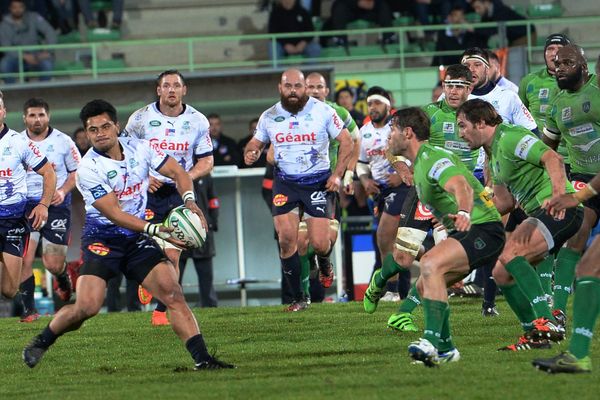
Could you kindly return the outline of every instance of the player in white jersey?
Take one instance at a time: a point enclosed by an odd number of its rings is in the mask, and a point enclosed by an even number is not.
[[[173,159],[147,141],[129,137],[118,137],[119,129],[115,107],[103,100],[92,100],[81,109],[80,118],[93,147],[84,156],[77,172],[77,186],[85,201],[86,217],[82,238],[83,265],[77,282],[78,293],[76,302],[61,308],[49,324],[23,351],[23,360],[31,368],[35,367],[48,349],[62,334],[79,328],[84,321],[96,315],[100,310],[104,301],[107,281],[121,272],[129,279],[134,279],[168,306],[174,331],[185,344],[195,363],[196,369],[233,368],[209,355],[195,318],[186,302],[174,268],[152,237],[157,237],[184,248],[184,243],[173,239],[170,234],[172,230],[159,223],[155,224],[144,220],[150,169],[174,180],[185,207],[200,216],[206,230],[206,220],[195,202],[192,180],[187,172]]]
[[[155,82],[158,100],[138,110],[131,115],[122,134],[148,140],[177,161],[194,181],[209,174],[213,168],[212,143],[209,133],[209,122],[203,114],[182,101],[188,90],[183,77],[177,70],[167,70],[160,74]],[[181,198],[178,196],[174,180],[151,171],[146,219],[151,222],[162,222],[173,208],[181,205]],[[152,317],[152,325],[168,325],[169,321],[167,317],[165,304],[158,302]],[[181,251],[167,243],[161,243],[166,253],[178,272],[179,259]],[[139,287],[140,301],[146,305],[151,298]]]
[[[42,260],[45,268],[55,276],[54,285],[55,290],[60,299],[65,302],[70,299],[72,291],[71,283],[66,268],[66,259],[67,249],[70,239],[71,215],[71,192],[75,186],[75,172],[81,159],[75,144],[69,136],[49,125],[50,121],[49,104],[41,98],[31,98],[24,103],[23,110],[23,117],[26,128],[21,134],[34,142],[46,157],[56,173],[57,184],[48,212],[47,224],[38,231],[31,231],[23,263],[20,289],[24,310],[20,322],[32,322],[40,317],[35,307],[34,298],[35,281],[32,272],[32,265],[35,258],[35,253],[41,237],[42,247]],[[27,171],[27,200],[26,213],[33,209],[40,200],[42,195],[43,178],[32,170]]]
[[[377,86],[372,86],[367,93],[367,101],[369,116],[371,120],[360,129],[360,148],[358,162],[356,166],[356,173],[367,194],[374,197],[376,206],[375,215],[378,219],[377,240],[378,249],[382,262],[381,268],[374,271],[372,279],[379,279],[380,272],[391,270],[396,271],[388,279],[403,269],[394,261],[392,253],[400,221],[403,205],[410,188],[407,184],[412,182],[408,165],[404,164],[405,170],[401,173],[397,173],[386,156],[386,151],[391,130],[389,123],[391,107],[390,97],[386,90]],[[370,313],[374,312],[383,291],[377,290],[365,294],[364,308],[366,312]]]
[[[504,89],[510,90],[518,94],[519,89],[518,85],[517,85],[502,75],[501,70],[500,60],[497,54],[493,51],[488,49],[487,51],[489,62],[488,77],[490,82],[492,82],[497,86]]]
[[[309,241],[318,256],[326,256],[330,250],[329,227],[333,194],[338,191],[352,150],[352,140],[334,109],[326,104],[307,95],[305,78],[302,72],[296,69],[291,69],[283,72],[279,86],[281,101],[268,109],[260,117],[256,132],[244,150],[244,160],[247,165],[254,164],[266,144],[271,143],[274,148],[275,167],[273,189],[272,212],[280,246],[280,257],[284,275],[293,294],[294,300],[290,306],[286,307],[285,311],[299,311],[307,308],[307,304],[303,297],[300,279],[300,258],[297,251],[298,229],[301,211],[306,218]],[[330,171],[329,148],[331,139],[339,141],[338,163],[334,171]]]
[[[9,298],[13,298],[17,292],[20,282],[24,251],[29,231],[28,223],[35,230],[42,228],[48,220],[48,209],[52,201],[56,184],[56,175],[51,165],[35,144],[26,137],[12,130],[5,124],[6,110],[2,93],[0,92],[0,239],[0,286],[2,295]],[[25,214],[27,190],[26,176],[27,172],[27,167],[43,177],[42,193],[38,202],[29,214]]]

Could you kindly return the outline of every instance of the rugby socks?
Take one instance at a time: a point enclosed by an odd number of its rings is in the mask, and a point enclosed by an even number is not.
[[[530,331],[533,327],[532,321],[536,319],[536,316],[531,304],[523,292],[517,284],[515,283],[509,285],[501,285],[499,286],[507,302],[519,320],[525,332]]]
[[[576,283],[576,292],[574,297],[573,314],[573,327],[572,336],[569,347],[569,351],[578,359],[586,357],[589,353],[594,327],[600,308],[600,278],[585,276],[578,279]]]
[[[24,315],[35,310],[34,292],[35,290],[35,280],[33,275],[22,282],[19,289],[21,294],[21,297],[24,309]]]
[[[301,263],[300,258],[297,251],[293,255],[288,258],[280,258],[284,277],[286,280],[288,286],[293,294],[295,300],[302,300],[301,273]]]
[[[575,272],[576,266],[582,256],[579,253],[571,249],[563,247],[558,251],[555,275],[554,294],[554,309],[557,309],[566,312],[568,297],[572,291],[572,287],[575,277]]]
[[[55,342],[60,335],[55,334],[50,328],[49,324],[41,333],[42,334],[38,335],[39,343],[38,341],[39,346],[47,349],[48,348]]]
[[[451,333],[450,323],[449,322],[450,310],[449,306],[445,310],[443,325],[440,334],[439,346],[437,347],[439,352],[441,353],[449,351],[455,348],[452,340]]]
[[[155,311],[160,312],[166,312],[167,310],[167,306],[159,300],[157,298],[157,302],[156,306]]]
[[[495,307],[495,300],[497,288],[496,282],[493,278],[492,273],[495,263],[491,263],[493,264],[486,265],[481,268],[482,275],[484,279],[483,284],[483,290],[484,288],[483,297],[483,309]]]
[[[379,288],[385,287],[387,281],[392,277],[401,271],[406,270],[406,269],[397,264],[394,259],[392,253],[388,253],[383,260],[381,269],[379,273],[375,275],[375,280],[374,278],[375,285]]]
[[[196,364],[209,360],[211,357],[208,352],[202,334],[198,334],[193,336],[186,341],[185,345],[187,349],[190,353],[193,359]]]
[[[439,349],[440,339],[446,316],[446,312],[449,308],[449,304],[445,302],[424,298],[422,302],[423,303],[425,319],[425,326],[423,338],[428,340],[436,349]]]
[[[505,265],[506,270],[513,276],[517,284],[533,307],[536,315],[536,319],[542,317],[554,322],[556,322],[549,307],[548,300],[542,288],[538,275],[529,262],[522,256],[517,256]]]
[[[414,282],[407,296],[401,303],[398,309],[398,313],[412,313],[417,306],[421,304],[421,299],[416,286],[416,281]]]
[[[308,297],[310,296],[310,262],[308,257],[305,253],[305,255],[300,255],[301,273],[301,280],[302,290],[305,296]]]
[[[554,255],[549,255],[535,266],[537,272],[543,289],[545,294],[549,297],[553,295],[552,288],[552,283],[554,264]]]

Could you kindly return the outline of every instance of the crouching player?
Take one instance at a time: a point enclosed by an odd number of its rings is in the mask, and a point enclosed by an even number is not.
[[[440,242],[420,258],[421,275],[417,286],[421,296],[425,317],[424,337],[409,344],[408,351],[413,359],[431,367],[443,362],[457,361],[460,356],[452,341],[449,322],[449,307],[446,288],[465,277],[474,269],[494,262],[503,250],[505,238],[501,217],[491,201],[486,198],[483,187],[456,155],[442,148],[431,146],[428,142],[430,134],[430,119],[420,108],[411,107],[396,112],[392,120],[392,132],[389,144],[391,155],[406,157],[414,166],[414,183],[420,201],[430,209],[437,220],[445,226],[448,232],[448,238]],[[410,237],[397,240],[406,239],[408,247],[414,240]]]
[[[35,367],[49,348],[62,334],[79,328],[83,322],[98,313],[104,301],[107,281],[121,271],[128,279],[134,279],[156,297],[167,305],[171,315],[173,329],[183,342],[194,360],[196,369],[217,369],[234,367],[209,355],[195,318],[185,301],[175,270],[152,237],[158,237],[179,246],[183,244],[171,238],[168,229],[159,224],[152,224],[143,220],[146,204],[150,168],[174,179],[186,207],[200,216],[206,230],[206,221],[195,202],[191,178],[176,161],[151,145],[148,141],[125,137],[118,138],[119,129],[115,107],[102,100],[94,100],[84,106],[79,116],[93,147],[83,158],[77,173],[77,186],[86,203],[86,218],[82,236],[83,264],[78,282],[78,294],[75,304],[63,307],[49,324],[23,351],[23,360],[31,368]]]

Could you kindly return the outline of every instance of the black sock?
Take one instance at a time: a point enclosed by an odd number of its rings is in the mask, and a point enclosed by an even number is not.
[[[209,360],[210,356],[207,350],[202,334],[197,334],[186,341],[186,348],[190,353],[196,364]]]
[[[68,276],[66,266],[63,271],[59,274],[55,275],[55,276],[60,285],[65,287],[68,282],[69,277]]]
[[[60,335],[55,334],[51,329],[50,330],[49,324],[41,333],[38,337],[39,339],[39,343],[41,347],[48,348],[53,344]]]
[[[155,311],[162,312],[166,312],[167,308],[167,306],[163,303],[161,301],[157,300],[157,304],[155,310]]]
[[[24,309],[24,315],[35,310],[34,292],[35,290],[35,280],[33,275],[32,275],[21,283],[20,287],[21,297]]]
[[[301,266],[300,259],[297,250],[293,255],[285,259],[280,257],[281,261],[282,269],[287,283],[290,290],[293,294],[295,300],[300,300],[303,298],[303,294],[301,286]]]
[[[328,272],[330,263],[329,254],[322,256],[317,254],[317,261],[320,271],[324,273]]]
[[[496,295],[497,287],[496,283],[492,276],[492,270],[495,265],[487,265],[482,268],[483,272],[484,279],[484,285],[483,287],[484,291],[483,308],[491,308],[495,306],[495,299]]]

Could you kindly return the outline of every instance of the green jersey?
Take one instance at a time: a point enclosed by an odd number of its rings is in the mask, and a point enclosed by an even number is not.
[[[506,186],[524,210],[528,214],[541,207],[544,201],[552,196],[552,187],[550,178],[541,161],[543,154],[551,149],[530,131],[523,127],[509,124],[501,124],[496,128],[491,150],[490,169],[494,184]],[[567,180],[565,184],[566,193],[573,193],[574,189]]]
[[[524,104],[529,110],[534,119],[541,134],[545,125],[546,115],[550,106],[551,102],[556,96],[560,90],[554,76],[549,74],[547,68],[543,68],[537,72],[530,73],[521,80],[519,87],[519,96]],[[563,139],[561,140],[557,151],[564,159],[566,164],[568,164],[568,153]]]
[[[453,152],[440,147],[434,146],[428,143],[423,143],[418,152],[414,164],[414,183],[420,201],[431,210],[436,219],[444,224],[449,231],[454,229],[453,221],[446,215],[455,214],[459,211],[455,197],[443,188],[450,178],[457,175],[464,176],[473,190],[474,203],[471,212],[471,223],[477,224],[500,221],[501,218],[490,197],[485,191],[481,184]]]
[[[350,133],[353,139],[358,139],[358,128],[355,122],[348,111],[343,107],[338,105],[337,103],[326,100],[325,99],[325,103],[333,108],[336,112],[338,116],[344,124],[344,126]],[[336,167],[338,159],[338,155],[339,143],[337,140],[330,140],[329,153],[330,163],[330,167],[331,171],[334,171]]]
[[[565,141],[571,164],[571,172],[595,175],[600,169],[600,130],[600,92],[594,75],[590,75],[590,80],[576,92],[570,92],[564,89],[558,93],[552,103],[547,115],[545,133],[551,137],[561,136]]]
[[[429,144],[442,147],[456,154],[472,173],[475,170],[479,153],[479,150],[471,150],[466,142],[459,137],[459,130],[456,121],[456,110],[450,107],[444,99],[426,106],[425,105],[424,110],[430,119],[431,123]]]

